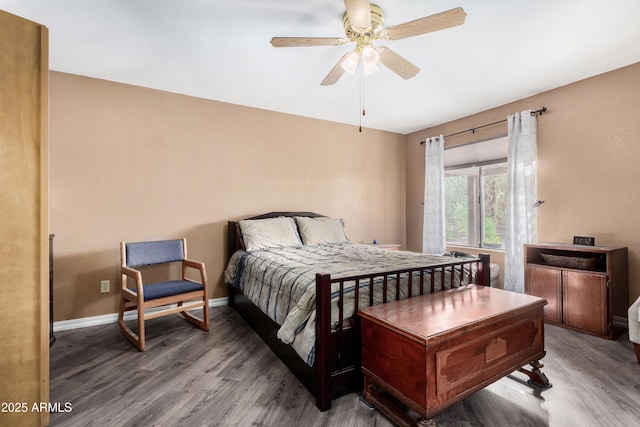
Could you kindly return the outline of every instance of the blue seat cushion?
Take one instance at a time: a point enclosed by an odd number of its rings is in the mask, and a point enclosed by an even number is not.
[[[202,284],[184,280],[172,280],[170,281],[162,282],[146,285],[144,285],[144,301],[147,301],[180,294],[195,291],[202,290],[205,288]]]

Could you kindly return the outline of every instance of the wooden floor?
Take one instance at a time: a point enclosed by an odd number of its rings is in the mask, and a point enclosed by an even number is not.
[[[225,307],[212,308],[212,328],[209,334],[188,324],[178,315],[151,320],[147,329],[147,350],[141,354],[129,344],[114,324],[55,333],[57,340],[51,349],[51,403],[71,404],[71,411],[50,414],[52,426],[277,426],[391,426],[390,422],[376,411],[371,411],[359,402],[357,393],[334,400],[332,410],[322,413],[317,410],[310,395],[235,312]],[[614,342],[547,325],[545,331],[547,356],[544,371],[554,387],[541,393],[523,384],[527,376],[517,373],[499,381],[456,404],[434,418],[438,426],[592,426],[625,427],[640,424],[640,368],[625,334]]]

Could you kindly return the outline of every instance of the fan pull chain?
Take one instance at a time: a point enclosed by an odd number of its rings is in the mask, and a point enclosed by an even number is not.
[[[359,109],[361,112],[359,119],[359,131],[361,134],[362,130],[362,117],[366,115],[364,104],[365,104],[364,89],[364,78],[361,74],[360,77],[360,104]]]

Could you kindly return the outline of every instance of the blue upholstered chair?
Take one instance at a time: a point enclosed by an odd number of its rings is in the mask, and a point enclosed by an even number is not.
[[[145,320],[180,312],[186,320],[206,331],[209,330],[208,288],[205,267],[203,263],[187,259],[186,239],[155,241],[149,242],[121,243],[121,295],[119,308],[118,323],[124,335],[142,352],[145,348]],[[144,267],[178,262],[182,264],[182,270],[181,279],[150,283],[143,283],[142,274]],[[124,311],[137,310],[138,335],[136,335],[127,325],[124,320]],[[199,318],[188,312],[199,307],[203,308],[203,317]],[[192,275],[199,271],[200,281],[188,278],[187,274],[189,270],[195,270]],[[145,312],[145,310],[164,306],[164,308]],[[131,278],[133,286],[128,285]]]

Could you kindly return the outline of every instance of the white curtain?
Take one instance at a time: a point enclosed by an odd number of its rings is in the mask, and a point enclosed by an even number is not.
[[[425,143],[425,170],[423,236],[423,252],[431,254],[442,254],[446,251],[445,227],[444,186],[444,138],[441,134],[439,137],[428,138]]]
[[[506,227],[505,236],[505,259],[504,288],[510,290],[523,293],[524,289],[524,268],[523,245],[527,243],[534,243],[536,239],[536,212],[533,206],[536,202],[536,116],[530,110],[508,116],[508,145]]]

